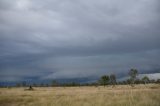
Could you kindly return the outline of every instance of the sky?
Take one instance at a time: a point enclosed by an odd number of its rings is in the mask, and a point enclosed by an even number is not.
[[[151,78],[160,78],[160,4],[160,0],[0,0],[0,81],[12,81],[35,80],[64,79],[86,78],[90,79],[97,78],[105,74],[115,74],[120,79],[127,77],[128,71],[132,68],[136,68],[141,76],[147,75]]]

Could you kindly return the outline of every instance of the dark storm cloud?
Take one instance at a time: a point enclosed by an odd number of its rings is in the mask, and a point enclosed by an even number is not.
[[[141,73],[155,73],[155,69],[158,74],[160,67],[160,55],[159,57],[160,49],[160,9],[159,0],[106,0],[97,1],[95,0],[45,0],[47,1],[39,0],[0,0],[0,60],[1,58],[0,67],[0,75],[3,76],[0,80],[14,79],[23,79],[24,77],[37,76],[43,79],[54,78],[71,78],[95,76],[99,76],[106,73],[114,73],[120,76],[125,74],[130,68],[135,67],[141,70]]]

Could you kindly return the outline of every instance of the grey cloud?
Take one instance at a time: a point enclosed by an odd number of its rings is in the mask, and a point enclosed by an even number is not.
[[[5,72],[5,77],[8,74],[4,71],[16,73],[8,76],[14,76],[20,72],[19,70],[25,70],[31,68],[29,72],[33,71],[38,74],[39,70],[47,74],[36,75],[43,78],[74,77],[84,77],[101,75],[105,73],[111,73],[111,69],[117,74],[126,73],[127,69],[135,66],[141,70],[152,70],[155,66],[157,70],[159,67],[159,58],[160,42],[159,44],[160,36],[160,17],[159,13],[160,11],[159,0],[121,0],[123,1],[115,0],[103,0],[99,1],[93,0],[67,0],[69,1],[61,0],[45,0],[47,1],[39,0],[0,0],[0,59],[2,60],[0,63],[0,72],[1,77]],[[27,73],[21,74],[23,76],[29,76]]]

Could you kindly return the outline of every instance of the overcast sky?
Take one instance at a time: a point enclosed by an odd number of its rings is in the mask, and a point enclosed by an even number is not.
[[[120,78],[124,78],[130,68],[137,68],[140,74],[150,74],[157,78],[160,78],[160,4],[160,0],[0,0],[0,81],[17,81],[27,79],[45,80],[46,79],[59,79],[64,78],[68,79],[73,78],[83,78],[98,77],[105,74],[115,74]]]

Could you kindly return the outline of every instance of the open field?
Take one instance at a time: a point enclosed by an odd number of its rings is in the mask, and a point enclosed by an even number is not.
[[[56,87],[41,87],[33,88],[36,90],[32,91],[28,91],[24,90],[26,88],[0,88],[0,106],[160,106],[160,85],[152,84],[148,85],[137,85],[133,88],[127,85],[119,85],[114,88],[110,87],[112,86],[106,87]]]

